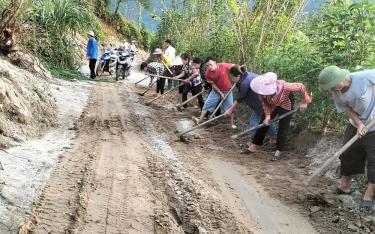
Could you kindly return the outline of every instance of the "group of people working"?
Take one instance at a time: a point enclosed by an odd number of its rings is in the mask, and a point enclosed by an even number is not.
[[[302,83],[294,82],[289,82],[279,79],[276,73],[270,72],[260,75],[247,71],[243,66],[227,63],[217,63],[214,58],[209,57],[204,61],[198,58],[191,59],[187,53],[181,54],[182,68],[179,73],[176,65],[171,62],[168,53],[164,53],[160,49],[156,49],[153,54],[156,55],[156,61],[151,63],[142,63],[141,70],[145,69],[151,74],[169,76],[174,78],[181,79],[180,84],[181,101],[185,101],[190,90],[193,96],[203,90],[203,76],[212,89],[204,102],[202,95],[198,96],[199,104],[201,108],[201,114],[199,118],[194,118],[196,124],[202,123],[208,114],[215,110],[219,102],[223,100],[222,106],[226,117],[233,117],[240,103],[246,104],[252,111],[249,121],[249,128],[264,123],[265,127],[259,128],[254,132],[250,132],[247,147],[244,153],[254,153],[264,142],[267,133],[276,140],[276,148],[271,161],[278,161],[286,149],[289,128],[292,115],[287,115],[276,123],[271,123],[272,119],[292,111],[295,106],[303,113],[313,100]],[[350,176],[363,173],[367,167],[368,185],[360,206],[364,208],[371,208],[374,204],[373,200],[375,185],[375,126],[367,130],[366,125],[375,118],[375,69],[352,73],[336,66],[329,66],[322,70],[317,81],[322,90],[331,91],[338,112],[346,112],[350,121],[344,135],[344,144],[356,134],[360,136],[359,140],[340,156],[341,166],[341,174],[340,187],[335,191],[339,194],[350,194]],[[163,94],[165,79],[159,77],[155,77],[159,83],[156,93]],[[298,93],[300,97],[300,102],[296,106],[293,93]],[[232,83],[238,91],[234,101],[232,90]],[[166,40],[167,46],[171,46],[170,40]]]

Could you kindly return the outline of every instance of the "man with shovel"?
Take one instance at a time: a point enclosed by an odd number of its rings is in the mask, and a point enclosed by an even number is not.
[[[197,124],[202,123],[204,119],[208,112],[214,112],[215,108],[220,100],[224,101],[223,102],[224,111],[227,111],[233,104],[232,86],[230,82],[228,77],[229,71],[233,65],[228,63],[217,63],[212,57],[208,57],[203,64],[206,64],[208,68],[205,73],[205,77],[208,83],[212,84],[212,89],[205,102],[199,119],[198,119],[193,116],[193,121]],[[234,115],[231,116],[232,124],[232,128],[235,128],[235,125],[233,123],[233,119]]]
[[[367,171],[368,183],[366,191],[360,205],[360,208],[371,209],[374,204],[373,200],[375,185],[375,126],[368,129],[364,126],[375,118],[375,69],[352,73],[345,69],[342,69],[336,66],[329,66],[322,70],[319,76],[319,85],[324,90],[329,90],[333,93],[333,98],[336,108],[339,113],[345,112],[349,118],[350,122],[347,127],[344,136],[344,144],[357,134],[360,138],[351,145],[340,157],[341,164],[340,169],[341,176],[340,185],[336,192],[339,194],[350,194],[350,176],[357,174],[363,174],[367,163]]]

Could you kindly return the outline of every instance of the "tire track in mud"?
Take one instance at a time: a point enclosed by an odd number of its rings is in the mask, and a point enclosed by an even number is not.
[[[97,85],[94,90],[89,104],[76,126],[78,133],[73,148],[61,156],[61,160],[45,187],[36,204],[29,222],[21,227],[20,233],[113,233],[136,232],[143,233],[153,231],[153,222],[150,216],[158,202],[153,202],[152,193],[148,188],[153,187],[143,173],[143,167],[147,169],[147,162],[141,158],[146,151],[131,142],[139,140],[135,134],[126,131],[126,113],[122,107],[118,85],[111,85]],[[137,197],[137,193],[141,194],[142,198]]]

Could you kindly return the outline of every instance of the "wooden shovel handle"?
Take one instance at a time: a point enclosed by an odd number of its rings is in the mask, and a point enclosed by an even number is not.
[[[326,160],[322,166],[315,170],[315,172],[307,178],[304,182],[305,185],[308,185],[314,182],[318,177],[323,175],[329,168],[334,161],[343,153],[354,143],[358,140],[359,136],[357,133],[355,136],[354,136],[336,152],[333,156]],[[371,129],[375,124],[375,119],[373,119],[366,127],[367,129]]]
[[[265,124],[263,123],[261,124],[260,124],[244,131],[238,134],[232,135],[231,138],[233,139],[237,139],[237,138],[246,134],[252,131],[256,130],[265,126]],[[282,115],[278,116],[270,121],[270,124],[286,117],[298,111],[298,108],[296,108]]]
[[[202,90],[202,91],[195,95],[183,102],[176,105],[176,107],[182,106],[186,104],[200,95],[204,93],[204,90]]]
[[[234,84],[230,90],[221,101],[214,111],[209,117],[209,119],[213,118],[213,115],[214,117],[216,113],[220,108],[221,106],[227,98],[231,93],[235,87],[235,86]]]
[[[224,114],[220,114],[222,115],[217,116],[202,123],[197,125],[186,131],[180,134],[180,137],[194,130],[204,126],[211,122],[212,122],[220,118],[224,117]]]

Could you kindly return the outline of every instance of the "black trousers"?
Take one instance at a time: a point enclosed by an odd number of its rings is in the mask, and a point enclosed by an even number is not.
[[[161,79],[157,80],[156,85],[157,85],[156,89],[156,93],[164,94],[165,82],[165,78],[159,78]]]
[[[368,133],[359,139],[340,156],[341,165],[340,168],[340,172],[342,176],[349,176],[359,174],[363,174],[365,170],[367,160],[367,175],[369,183],[375,183],[375,131],[373,131]],[[353,125],[349,123],[346,129],[344,136],[344,143],[348,142],[352,137],[356,135],[357,129]]]
[[[191,91],[193,96],[199,93],[203,90],[203,85],[201,84],[194,86],[191,87]],[[201,110],[202,110],[204,103],[204,102],[202,94],[201,94],[197,96],[198,102]]]
[[[98,59],[90,59],[89,62],[90,74],[90,78],[94,78],[96,77],[95,68],[97,60]]]
[[[276,150],[278,150],[282,151],[286,150],[286,146],[288,133],[291,119],[292,119],[292,115],[290,115],[280,120],[279,119],[278,128],[276,146]],[[257,145],[262,145],[265,137],[267,133],[269,126],[265,126],[265,127],[258,129],[253,139],[253,143]],[[274,111],[271,114],[271,119],[289,112],[289,111],[280,107],[276,107]],[[264,114],[261,119],[260,124],[262,123],[265,118]]]
[[[186,101],[188,96],[189,91],[190,93],[191,88],[191,84],[189,83],[185,83],[182,87],[181,93],[182,95],[182,102]],[[187,104],[185,104],[184,107],[185,109],[187,106]]]

